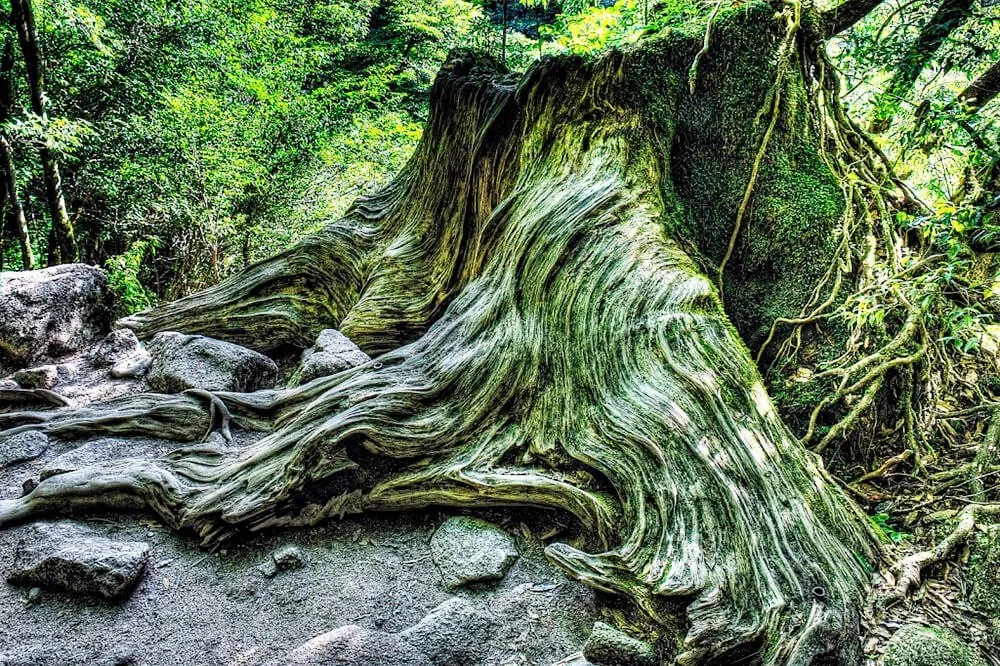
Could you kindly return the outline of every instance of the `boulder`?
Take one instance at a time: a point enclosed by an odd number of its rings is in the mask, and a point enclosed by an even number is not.
[[[293,664],[304,664],[320,666],[434,666],[432,662],[418,649],[395,635],[376,631],[370,631],[356,625],[348,625],[315,637],[298,648],[290,655],[289,662]]]
[[[502,580],[519,556],[515,542],[509,534],[497,526],[480,519],[469,517],[451,517],[436,530],[431,540],[431,554],[446,587],[452,589],[465,585]]]
[[[7,579],[12,583],[53,589],[80,594],[90,594],[116,600],[128,595],[143,575],[149,558],[149,545],[141,542],[122,542],[101,537],[71,523],[33,524],[27,536],[20,541],[15,549],[14,566]]]
[[[208,391],[250,392],[274,386],[280,374],[277,365],[269,358],[257,352],[241,346],[208,337],[171,332],[160,332],[148,343],[147,348],[153,359],[147,377],[148,385],[155,391],[166,393],[175,393],[190,389],[202,389]]]
[[[44,433],[37,431],[27,431],[9,435],[0,435],[0,469],[39,458],[48,448],[49,444],[48,438]]]
[[[583,649],[584,658],[597,665],[604,666],[656,666],[659,662],[655,648],[648,643],[635,638],[603,622],[595,622],[592,632]]]
[[[0,272],[0,374],[26,367],[39,360],[57,358],[79,351],[104,335],[110,326],[112,300],[105,273],[97,268],[81,264],[67,264],[34,271],[14,272]]]
[[[12,375],[12,379],[22,388],[27,389],[52,389],[59,383],[59,373],[56,365],[44,365],[28,369],[19,370]]]
[[[883,661],[883,666],[981,666],[985,666],[985,662],[979,654],[965,642],[952,632],[946,629],[910,624],[902,627],[891,637],[886,646]]]
[[[400,637],[427,655],[436,666],[472,666],[483,662],[484,650],[489,646],[496,629],[496,620],[486,611],[478,608],[468,601],[460,598],[451,598],[435,608],[416,625],[400,633]]]
[[[370,357],[348,338],[335,329],[325,329],[319,335],[313,347],[307,349],[302,353],[301,362],[290,383],[294,385],[304,384],[319,377],[331,375],[370,361]]]

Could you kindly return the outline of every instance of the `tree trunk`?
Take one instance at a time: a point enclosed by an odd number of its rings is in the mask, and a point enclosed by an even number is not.
[[[21,251],[22,265],[24,270],[31,270],[35,265],[35,259],[31,245],[30,234],[24,212],[20,202],[10,145],[5,135],[0,133],[0,168],[3,172],[5,192],[8,203],[6,226],[13,229],[17,235]]]
[[[3,187],[6,201],[10,208],[5,208],[5,217],[0,223],[0,232],[3,228],[12,229],[17,234],[21,252],[23,270],[31,270],[35,264],[26,218],[21,205],[13,159],[12,148],[5,132],[0,132],[0,169],[3,173]],[[14,61],[13,42],[7,38],[0,63],[0,124],[7,122],[13,103],[13,80],[12,73]]]
[[[799,8],[754,3],[718,15],[714,40],[723,47],[704,55],[698,91],[690,93],[687,69],[704,41],[699,31],[671,31],[592,61],[570,56],[541,60],[516,82],[492,60],[466,52],[452,53],[434,84],[429,123],[414,157],[384,192],[359,200],[347,216],[282,253],[207,291],[122,321],[143,336],[168,329],[202,332],[264,349],[309,344],[320,328],[336,326],[377,357],[365,365],[285,391],[129,397],[97,408],[0,415],[0,428],[41,429],[59,438],[123,432],[197,440],[211,427],[228,434],[228,422],[268,433],[242,452],[222,453],[200,445],[176,451],[165,462],[121,461],[51,476],[23,498],[0,502],[0,525],[67,509],[107,505],[147,507],[176,529],[192,530],[208,543],[244,530],[313,523],[346,513],[431,507],[531,506],[562,510],[578,518],[588,552],[562,543],[549,545],[547,555],[570,575],[598,589],[625,596],[681,639],[662,643],[677,665],[729,664],[756,654],[765,665],[856,664],[860,658],[859,621],[879,552],[864,518],[779,420],[748,352],[700,263],[720,260],[751,176],[757,187],[726,272],[730,309],[748,330],[790,296],[767,280],[802,282],[829,245],[815,240],[838,226],[845,202],[819,151],[819,125],[804,78],[816,69],[796,46]],[[784,111],[748,125],[746,109]],[[768,275],[750,280],[762,250],[767,253]]]
[[[15,23],[24,60],[30,91],[32,109],[34,114],[44,121],[47,120],[44,89],[44,65],[30,0],[11,0],[13,22]],[[68,215],[63,194],[61,178],[57,158],[53,151],[43,144],[39,149],[39,155],[43,170],[46,192],[46,199],[58,248],[59,261],[69,263],[77,260],[78,254],[74,231]]]

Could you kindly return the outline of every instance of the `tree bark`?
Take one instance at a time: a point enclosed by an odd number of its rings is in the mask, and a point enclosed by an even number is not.
[[[876,96],[871,124],[871,130],[876,133],[884,132],[889,126],[899,110],[902,102],[909,94],[914,84],[948,36],[967,22],[971,14],[972,0],[943,0],[930,20],[921,30],[916,40],[910,45],[885,90]]]
[[[958,99],[965,107],[967,111],[974,113],[994,99],[1000,91],[1000,59],[991,65],[985,72],[972,82],[959,94]]]
[[[3,173],[3,186],[6,202],[10,208],[5,208],[5,217],[0,223],[0,227],[11,229],[17,234],[21,252],[23,270],[31,270],[35,264],[27,221],[20,200],[12,152],[12,147],[5,132],[0,132],[0,169]],[[13,103],[13,82],[12,73],[14,61],[13,42],[8,38],[5,42],[0,68],[0,124],[7,122]]]
[[[884,0],[847,0],[820,15],[820,23],[823,27],[823,32],[828,36],[832,36],[847,30],[856,24],[882,4]]]
[[[781,422],[713,284],[692,258],[720,257],[755,166],[758,196],[745,228],[791,241],[766,244],[767,263],[780,280],[805,262],[798,242],[822,250],[807,234],[833,232],[844,209],[839,188],[816,148],[819,128],[803,78],[816,70],[795,46],[797,20],[762,2],[719,13],[715,29],[719,47],[702,59],[699,91],[690,93],[687,71],[703,40],[703,30],[673,31],[590,61],[571,56],[544,59],[515,81],[498,62],[467,52],[452,53],[434,84],[429,122],[413,158],[384,192],[359,200],[346,217],[284,252],[207,291],[122,321],[143,336],[167,329],[203,332],[265,349],[309,344],[320,328],[336,326],[377,357],[365,365],[291,389],[245,394],[142,395],[91,408],[0,415],[0,427],[12,432],[36,428],[65,439],[105,433],[200,439],[208,429],[253,428],[266,435],[248,448],[227,453],[199,444],[173,452],[166,461],[119,461],[51,476],[22,498],[0,502],[0,525],[76,508],[131,505],[153,511],[174,528],[192,531],[209,543],[242,531],[312,523],[346,513],[452,507],[530,506],[563,511],[578,519],[581,544],[549,544],[546,554],[570,575],[604,592],[622,595],[663,626],[665,655],[681,666],[735,663],[756,654],[764,665],[856,664],[860,657],[860,617],[879,552],[865,518]],[[731,256],[728,289],[759,300],[768,290],[741,280],[761,239],[748,233]],[[792,110],[781,122],[746,124],[747,108],[773,108],[777,88]],[[805,182],[807,200],[791,190]]]
[[[44,87],[44,64],[30,0],[11,0],[12,12],[12,19],[16,27],[24,61],[30,92],[32,110],[43,122],[47,120]],[[46,192],[46,198],[58,251],[59,261],[69,263],[77,260],[78,254],[74,231],[67,212],[63,191],[58,161],[53,151],[43,144],[39,149],[39,155],[43,170]]]

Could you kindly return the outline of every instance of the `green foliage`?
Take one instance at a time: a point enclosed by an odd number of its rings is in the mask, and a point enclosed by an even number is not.
[[[890,524],[890,516],[886,513],[877,513],[869,518],[878,531],[884,538],[893,543],[898,543],[910,539],[912,535],[899,531]]]
[[[149,308],[155,304],[157,298],[139,280],[140,271],[144,262],[153,257],[159,248],[158,241],[154,239],[135,241],[126,252],[110,257],[104,265],[108,273],[109,285],[117,299],[119,309],[118,316],[125,316]]]
[[[36,18],[47,57],[48,123],[22,112],[8,123],[33,238],[42,245],[48,235],[41,178],[33,148],[43,142],[60,154],[67,201],[87,261],[102,264],[118,254],[137,282],[167,299],[191,292],[281,248],[344,211],[349,201],[384,183],[413,150],[426,115],[427,94],[432,78],[449,49],[465,42],[482,10],[466,0],[307,0],[250,0],[236,4],[227,0],[51,0],[35,3]],[[161,250],[134,267],[130,264],[136,238],[153,239]],[[9,242],[5,249],[7,267],[20,265]],[[18,107],[28,106],[24,86],[17,87]]]

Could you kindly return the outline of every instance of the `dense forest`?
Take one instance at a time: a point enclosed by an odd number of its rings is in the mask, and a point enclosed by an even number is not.
[[[558,515],[542,546],[549,562],[599,594],[612,645],[631,644],[632,658],[587,649],[559,664],[1000,664],[1000,485],[1000,4],[987,0],[851,0],[815,4],[798,0],[498,0],[225,1],[13,0],[6,4],[0,81],[0,167],[3,175],[0,265],[7,277],[71,263],[102,267],[112,295],[117,341],[132,335],[143,360],[109,376],[136,382],[96,395],[72,387],[107,382],[110,362],[86,382],[66,369],[20,375],[43,361],[53,368],[86,345],[20,357],[0,329],[0,370],[15,382],[0,388],[0,451],[13,437],[164,439],[187,444],[162,456],[39,469],[17,497],[0,495],[0,527],[73,511],[140,508],[212,549],[262,530],[316,525],[335,515],[454,509],[532,508]],[[222,387],[163,380],[162,366],[187,335],[259,355],[252,377]],[[358,362],[312,370],[332,329],[349,344]]]

